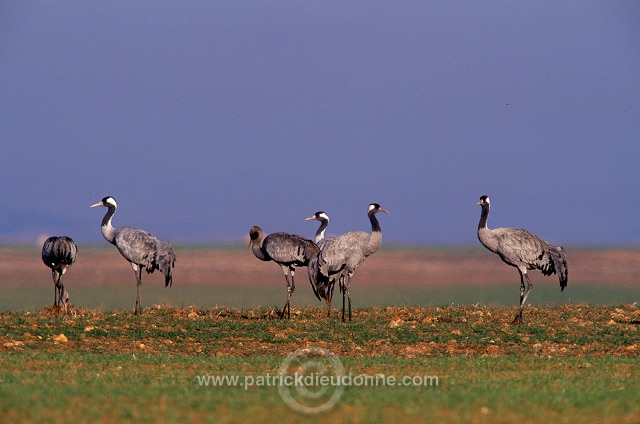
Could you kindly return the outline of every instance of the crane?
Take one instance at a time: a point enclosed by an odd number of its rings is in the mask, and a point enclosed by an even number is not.
[[[375,214],[380,213],[390,213],[376,203],[370,203],[368,209],[368,216],[372,229],[371,233],[360,231],[348,232],[329,240],[324,243],[317,257],[317,263],[311,263],[309,270],[309,278],[317,294],[326,300],[328,307],[328,315],[330,317],[331,303],[335,282],[338,281],[343,297],[342,321],[345,322],[345,295],[348,300],[349,322],[352,317],[351,311],[350,288],[351,278],[359,266],[380,247],[382,240],[382,231]]]
[[[554,246],[524,229],[514,228],[504,228],[488,229],[487,224],[490,207],[490,200],[487,195],[483,195],[478,202],[482,210],[477,233],[481,244],[491,251],[497,254],[505,263],[518,269],[521,284],[519,309],[513,321],[514,324],[522,324],[523,306],[533,286],[526,271],[537,269],[541,271],[543,275],[548,276],[558,273],[561,291],[567,286],[568,278],[567,258],[564,249],[560,246]]]
[[[314,242],[298,235],[282,232],[271,233],[263,239],[263,231],[259,226],[254,226],[250,228],[249,237],[249,248],[257,258],[263,261],[274,261],[280,266],[284,274],[287,285],[287,300],[279,316],[283,318],[286,310],[288,319],[290,316],[290,299],[295,289],[294,276],[296,267],[303,267],[308,265],[310,259],[314,256],[318,254],[319,250]]]
[[[146,269],[147,273],[153,273],[157,269],[163,273],[165,278],[165,287],[172,285],[172,274],[176,259],[176,255],[170,243],[160,240],[148,232],[138,228],[124,226],[116,228],[112,227],[112,219],[117,209],[117,202],[112,196],[108,196],[90,207],[104,206],[108,209],[102,221],[101,230],[104,237],[108,242],[116,246],[121,255],[129,262],[136,276],[137,293],[134,314],[142,313],[140,298],[140,289],[142,282],[142,270]]]
[[[52,269],[52,277],[54,284],[54,306],[64,306],[65,310],[68,310],[69,295],[64,289],[62,278],[66,271],[76,260],[78,250],[74,240],[66,236],[52,236],[45,241],[42,248],[42,259],[45,265]]]
[[[323,247],[327,241],[334,238],[325,238],[324,235],[326,229],[329,223],[329,216],[323,211],[319,211],[313,215],[304,219],[307,220],[319,220],[321,223],[315,235],[315,242],[319,249]],[[316,275],[310,271],[313,269],[317,269],[318,255],[314,255],[310,260],[308,266],[309,276],[313,291],[318,300],[326,299],[327,297],[326,289],[323,287],[321,288],[316,285]]]

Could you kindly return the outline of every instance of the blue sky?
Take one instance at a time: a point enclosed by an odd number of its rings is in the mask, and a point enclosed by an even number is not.
[[[215,243],[242,240],[254,224],[268,232],[287,231],[312,236],[317,226],[302,219],[321,209],[330,214],[330,233],[369,229],[366,213],[369,202],[378,202],[392,213],[380,217],[385,240],[398,243],[475,244],[480,195],[489,194],[493,205],[488,225],[524,227],[552,242],[568,245],[639,245],[640,73],[640,3],[633,1],[448,2],[294,1],[93,2],[94,1],[5,1],[0,8],[0,170],[0,242],[29,242],[44,234],[67,234],[82,243],[103,243],[99,227],[104,210],[88,208],[106,195],[113,195],[120,205],[113,224],[140,226],[162,238],[185,243]]]

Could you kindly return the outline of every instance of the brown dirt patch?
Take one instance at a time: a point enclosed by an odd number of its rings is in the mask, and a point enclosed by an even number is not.
[[[425,248],[409,249],[382,249],[366,260],[357,273],[358,279],[381,285],[417,285],[426,287],[456,284],[476,285],[503,283],[519,283],[517,270],[505,264],[495,255],[480,248],[445,249],[441,250]],[[282,286],[282,274],[275,265],[259,261],[245,249],[237,248],[229,249],[176,247],[177,261],[174,276],[177,285],[211,285],[232,283],[236,285],[271,284],[275,287]],[[640,249],[608,249],[604,250],[582,249],[568,249],[569,282],[600,283],[627,286],[640,284]],[[71,285],[131,284],[134,280],[134,274],[129,265],[114,248],[107,247],[101,248],[80,246],[78,260],[66,274],[64,280]],[[40,261],[40,248],[18,248],[2,247],[0,251],[0,274],[3,286],[39,284],[51,281],[50,270]],[[162,277],[154,274],[151,278],[161,281]]]

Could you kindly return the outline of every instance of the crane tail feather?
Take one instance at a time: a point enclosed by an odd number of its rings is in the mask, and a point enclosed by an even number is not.
[[[553,262],[554,268],[558,275],[561,289],[562,292],[567,285],[568,283],[568,268],[566,254],[564,250],[561,246],[556,246],[550,245],[549,253]]]
[[[310,259],[307,267],[308,271],[309,280],[311,284],[314,294],[318,300],[322,300],[325,296],[324,291],[318,287],[318,274],[319,276],[318,267],[318,255],[315,255]]]
[[[172,271],[175,265],[176,257],[175,253],[171,246],[168,242],[163,242],[157,256],[157,266],[160,271],[164,274],[165,278],[165,287],[172,287]]]

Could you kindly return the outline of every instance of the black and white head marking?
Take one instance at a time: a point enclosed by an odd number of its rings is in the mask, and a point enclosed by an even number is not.
[[[116,199],[111,196],[108,196],[102,199],[102,204],[103,202],[104,206],[112,206],[117,207]]]

